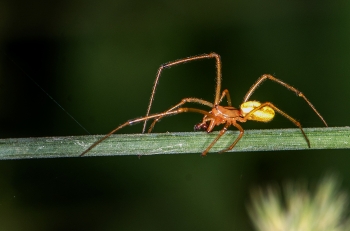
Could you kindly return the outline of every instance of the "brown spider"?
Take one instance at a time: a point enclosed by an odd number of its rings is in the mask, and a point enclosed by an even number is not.
[[[147,132],[150,133],[158,121],[164,117],[181,113],[188,112],[200,113],[204,115],[202,122],[194,126],[194,130],[206,130],[208,133],[212,131],[214,127],[219,125],[224,124],[218,135],[203,152],[201,156],[205,156],[217,141],[227,130],[231,125],[236,127],[241,132],[230,146],[219,152],[224,152],[233,148],[242,137],[245,132],[238,122],[242,123],[248,120],[253,120],[263,122],[270,122],[274,117],[276,111],[299,127],[307,143],[310,148],[310,143],[299,122],[278,108],[270,102],[261,103],[257,101],[247,101],[256,89],[264,80],[269,79],[280,84],[290,90],[295,92],[298,96],[303,98],[323,122],[327,126],[328,126],[324,119],[303,93],[286,83],[268,74],[262,75],[253,85],[246,94],[239,109],[232,107],[230,95],[227,89],[221,92],[221,63],[220,56],[215,53],[209,53],[190,57],[162,64],[158,70],[155,82],[153,88],[147,111],[146,116],[128,121],[113,130],[102,138],[91,145],[88,149],[83,152],[80,156],[84,155],[97,145],[114,133],[124,127],[136,123],[144,121],[143,132],[145,132],[147,120],[154,119]],[[184,98],[177,104],[166,111],[158,114],[149,115],[154,98],[157,84],[163,70],[170,67],[192,61],[210,58],[215,58],[217,71],[216,76],[217,81],[216,86],[216,90],[214,103],[209,102],[198,98]],[[190,108],[180,107],[186,103],[196,103],[205,105],[211,108],[210,112],[195,108]],[[225,96],[227,100],[228,106],[219,105]]]

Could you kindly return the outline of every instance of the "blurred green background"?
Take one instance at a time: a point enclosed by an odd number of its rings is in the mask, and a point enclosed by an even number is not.
[[[223,66],[223,89],[229,88],[234,105],[238,106],[249,87],[264,73],[272,74],[299,89],[308,97],[331,126],[347,126],[349,117],[350,53],[350,1],[255,0],[247,1],[224,0],[210,1],[117,1],[30,1],[2,0],[0,4],[0,138],[82,135],[87,134],[27,77],[25,72],[93,134],[104,134],[125,121],[145,114],[156,72],[160,64],[185,57],[214,51],[221,55]],[[343,188],[350,189],[349,150],[308,150],[304,151],[209,154],[205,159],[198,154],[131,157],[107,157],[0,161],[0,230],[253,230],[246,211],[250,188],[272,182],[280,183],[287,179],[305,179],[316,181],[328,171],[336,172],[343,180]],[[215,79],[215,61],[203,60],[165,70],[160,82],[152,112],[162,112],[185,97],[197,97],[212,101],[214,97]],[[270,101],[300,121],[304,127],[320,127],[322,123],[304,101],[275,83],[265,82],[251,98],[262,101]],[[202,119],[200,115],[184,114],[165,119],[156,127],[155,132],[192,131],[194,125]],[[270,124],[251,122],[242,125],[246,129],[288,128],[294,125],[278,115]],[[142,124],[123,129],[122,133],[142,132]]]

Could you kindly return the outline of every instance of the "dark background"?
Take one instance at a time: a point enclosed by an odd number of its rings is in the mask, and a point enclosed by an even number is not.
[[[331,126],[347,126],[349,115],[348,103],[350,78],[350,1],[255,0],[247,1],[218,0],[214,1],[107,1],[26,1],[6,0],[0,2],[0,138],[82,135],[87,134],[27,77],[25,72],[32,78],[93,134],[104,134],[125,121],[145,114],[156,72],[160,64],[185,57],[214,51],[221,55],[223,64],[223,88],[229,88],[234,105],[239,105],[246,92],[261,74],[270,73],[303,91]],[[0,161],[0,230],[245,230],[253,230],[246,211],[250,189],[255,186],[292,179],[306,179],[314,183],[328,171],[335,172],[342,178],[344,189],[350,189],[349,150],[308,150],[300,151],[210,154],[202,159],[199,154],[120,157],[106,157]],[[212,101],[214,97],[215,79],[215,65],[213,60],[204,60],[165,70],[157,92],[153,112],[163,111],[186,97],[197,97]],[[277,84],[266,82],[251,98],[262,101],[270,101],[300,121],[304,127],[319,127],[324,125],[303,100]],[[193,125],[200,121],[201,116],[186,114],[165,119],[156,127],[155,132],[192,131]],[[249,122],[243,125],[245,129],[294,127],[289,121],[277,115],[275,120],[268,124]],[[141,132],[142,125],[123,129],[122,133]]]

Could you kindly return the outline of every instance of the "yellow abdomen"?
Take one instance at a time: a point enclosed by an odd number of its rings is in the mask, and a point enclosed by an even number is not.
[[[248,120],[253,120],[263,122],[268,122],[272,120],[274,118],[275,114],[274,110],[270,107],[268,106],[264,106],[256,111],[250,115],[249,114]],[[257,101],[248,101],[240,105],[243,117],[244,116],[245,116],[250,112],[261,105],[261,103]]]

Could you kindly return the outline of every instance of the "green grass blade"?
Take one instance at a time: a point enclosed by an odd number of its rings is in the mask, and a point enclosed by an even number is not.
[[[179,133],[163,133],[141,134],[121,134],[113,135],[86,154],[86,156],[139,155],[170,154],[201,153],[210,143],[215,137],[219,133],[215,132],[208,134],[205,132],[183,132]],[[99,135],[87,135],[89,136],[55,137],[0,139],[0,159],[54,158],[61,157],[77,157],[94,142],[103,137]],[[266,151],[295,150],[309,150],[306,142],[299,129],[275,129],[269,130],[246,130],[242,139],[231,152]],[[327,128],[304,128],[311,144],[311,149],[345,149],[350,148],[350,127],[329,127]],[[217,143],[212,149],[210,153],[215,153],[229,146],[238,135],[238,131],[228,131]]]

